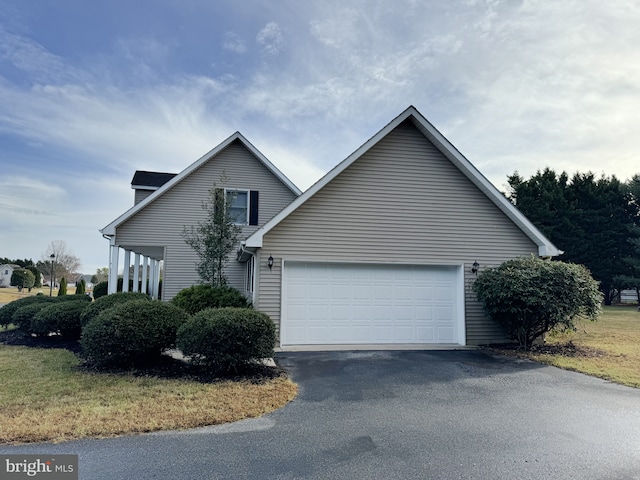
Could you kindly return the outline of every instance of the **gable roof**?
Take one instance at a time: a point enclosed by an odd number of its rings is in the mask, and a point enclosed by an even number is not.
[[[1,266],[0,264],[0,269],[4,267],[5,268],[10,268],[13,270],[20,269],[24,268],[16,264],[2,264]]]
[[[300,195],[301,191],[279,170],[239,132],[236,132],[188,167],[165,183],[150,195],[114,220],[100,231],[105,236],[115,235],[115,229],[138,212],[143,209],[157,198],[162,195],[191,174],[204,164],[213,158],[234,142],[238,141],[248,150],[269,170],[286,186],[296,195]]]
[[[150,190],[156,190],[179,174],[174,173],[156,172],[137,170],[134,174],[131,184],[133,189]]]
[[[330,171],[322,178],[259,229],[246,239],[245,248],[257,248],[262,247],[263,237],[272,229],[307,201],[403,122],[408,120],[450,161],[481,191],[538,246],[538,255],[543,256],[556,256],[563,253],[511,203],[463,155],[414,107],[410,106],[354,152]]]

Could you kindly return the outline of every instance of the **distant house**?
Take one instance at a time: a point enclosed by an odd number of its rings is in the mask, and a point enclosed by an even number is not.
[[[620,303],[638,303],[640,300],[640,296],[638,291],[631,289],[627,289],[629,290],[622,290],[620,293]]]
[[[180,235],[184,225],[193,225],[204,218],[201,204],[224,170],[229,176],[227,188],[239,193],[244,216],[242,239],[237,254],[229,258],[227,273],[230,285],[244,292],[257,309],[268,314],[278,327],[279,347],[304,349],[338,345],[365,346],[384,344],[417,348],[430,345],[475,345],[506,340],[499,326],[487,318],[471,290],[478,271],[517,257],[555,257],[561,252],[439,132],[413,107],[409,107],[303,194],[238,132],[110,223],[100,232],[110,240],[110,290],[114,290],[120,250],[124,250],[124,271],[128,276],[133,254],[134,279],[151,263],[151,294],[156,294],[158,263],[164,260],[163,300],[170,300],[181,289],[197,283],[196,256]]]
[[[10,287],[11,277],[14,271],[22,269],[19,265],[11,264],[4,264],[0,266],[0,288],[6,288]]]

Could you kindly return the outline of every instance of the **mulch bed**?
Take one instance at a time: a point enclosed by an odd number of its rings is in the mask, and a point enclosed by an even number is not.
[[[242,370],[223,375],[210,373],[206,368],[173,358],[164,354],[159,360],[155,359],[152,364],[133,367],[114,368],[107,370],[95,368],[83,361],[79,368],[84,371],[96,373],[108,373],[132,375],[142,377],[152,377],[172,379],[186,379],[206,383],[213,383],[227,381],[246,381],[257,384],[286,375],[285,370],[280,367],[276,367],[258,364],[245,366]],[[41,337],[26,335],[16,330],[0,332],[0,344],[16,346],[25,346],[35,348],[59,348],[66,349],[79,356],[83,350],[78,341],[65,339],[59,336]]]
[[[531,354],[538,355],[555,355],[569,357],[582,357],[593,358],[607,356],[606,352],[592,347],[577,345],[570,341],[569,342],[558,344],[533,345],[529,351],[526,351],[516,344],[497,344],[487,345],[486,348],[492,352],[515,356]]]

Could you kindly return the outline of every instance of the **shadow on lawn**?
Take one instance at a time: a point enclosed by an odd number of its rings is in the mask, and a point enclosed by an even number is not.
[[[598,357],[602,357],[607,355],[606,351],[586,346],[574,344],[571,340],[567,342],[559,344],[533,345],[527,352],[520,346],[516,344],[493,344],[484,346],[485,349],[492,352],[516,356],[521,354],[554,355],[568,357],[587,357],[591,358]]]
[[[158,359],[153,359],[152,363],[128,367],[106,369],[96,369],[82,359],[82,348],[78,341],[66,339],[56,335],[44,337],[30,336],[16,330],[0,332],[0,344],[48,349],[65,349],[77,355],[82,361],[77,369],[90,373],[108,373],[141,377],[150,377],[189,380],[204,383],[214,383],[228,381],[245,381],[255,384],[261,384],[268,380],[286,376],[286,372],[282,367],[257,364],[246,365],[240,370],[223,374],[215,374],[205,367],[192,364],[168,355],[163,355]]]

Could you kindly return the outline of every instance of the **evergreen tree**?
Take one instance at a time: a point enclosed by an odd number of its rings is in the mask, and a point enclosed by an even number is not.
[[[58,294],[58,296],[62,296],[67,295],[67,282],[65,278],[66,277],[62,277],[60,283]]]
[[[610,304],[620,287],[619,278],[633,276],[633,267],[629,262],[634,256],[634,241],[640,238],[638,202],[629,194],[629,188],[614,176],[610,178],[603,176],[597,179],[593,173],[580,174],[576,173],[570,180],[565,172],[558,176],[548,168],[525,181],[517,173],[507,178],[512,190],[509,198],[552,242],[565,252],[560,258],[566,261],[585,265],[600,284],[606,303]]]
[[[85,295],[86,291],[86,282],[83,277],[78,283],[77,281],[76,294],[77,295]]]
[[[19,293],[26,287],[30,292],[33,285],[34,287],[35,278],[32,272],[26,269],[17,269],[12,272],[10,280],[10,286],[17,286]]]
[[[42,278],[41,273],[38,268],[34,265],[30,265],[25,267],[25,269],[30,271],[33,273],[35,281],[33,286],[36,288],[41,288],[42,286]]]

